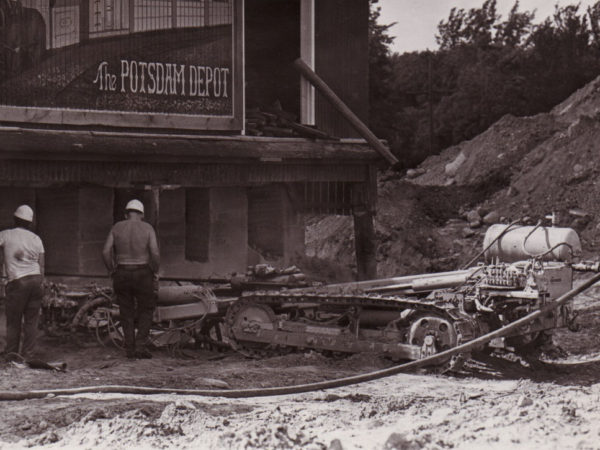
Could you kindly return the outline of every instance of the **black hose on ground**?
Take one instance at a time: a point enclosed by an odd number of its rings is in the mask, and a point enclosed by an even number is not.
[[[222,391],[218,390],[180,389],[109,385],[62,389],[54,389],[23,391],[0,391],[0,401],[21,400],[44,398],[48,396],[71,395],[90,393],[110,393],[150,395],[155,394],[171,394],[234,398],[242,398],[297,394],[326,389],[337,388],[383,378],[401,373],[410,370],[443,362],[454,355],[478,349],[491,340],[503,336],[556,309],[563,305],[573,297],[586,290],[600,280],[600,272],[578,287],[574,288],[540,309],[499,329],[453,348],[433,355],[426,358],[414,361],[390,368],[359,375],[333,380],[307,384],[283,387],[260,388]]]

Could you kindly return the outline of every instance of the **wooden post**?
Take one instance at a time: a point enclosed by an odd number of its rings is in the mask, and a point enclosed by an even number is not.
[[[316,88],[330,103],[355,129],[380,155],[386,159],[391,166],[396,166],[400,163],[390,151],[349,108],[333,91],[303,60],[299,58],[294,63],[294,67],[309,81],[313,84]]]
[[[376,248],[377,250],[373,220],[373,212],[369,201],[370,187],[367,183],[353,185],[353,217],[355,241],[355,250],[357,269],[357,277],[359,281],[363,280],[376,279],[377,275]]]

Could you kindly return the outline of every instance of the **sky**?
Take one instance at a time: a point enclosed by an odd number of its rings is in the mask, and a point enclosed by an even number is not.
[[[478,8],[482,6],[485,0],[378,0],[381,8],[380,24],[398,23],[389,29],[389,35],[395,37],[394,42],[391,47],[392,51],[400,53],[412,51],[433,50],[438,48],[435,39],[438,23],[442,20],[446,20],[452,7],[467,11],[472,8]],[[519,11],[531,11],[536,10],[535,23],[540,22],[552,15],[556,4],[563,6],[580,3],[580,13],[599,0],[519,0]],[[505,20],[510,10],[514,4],[516,0],[497,0],[497,11]]]

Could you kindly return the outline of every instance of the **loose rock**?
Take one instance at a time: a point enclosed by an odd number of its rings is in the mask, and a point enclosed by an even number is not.
[[[500,214],[499,212],[494,210],[490,212],[483,217],[483,223],[487,225],[491,225],[499,222],[500,218]]]
[[[526,395],[522,395],[519,399],[517,405],[522,408],[533,405],[533,400],[527,396]]]

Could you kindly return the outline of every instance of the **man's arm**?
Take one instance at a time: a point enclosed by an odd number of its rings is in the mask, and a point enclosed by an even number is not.
[[[38,258],[38,262],[40,269],[40,273],[43,278],[45,274],[45,253],[40,253]]]
[[[150,233],[149,244],[150,262],[150,266],[154,273],[158,273],[160,265],[160,255],[156,235],[153,228]]]
[[[111,230],[105,242],[102,252],[103,261],[109,273],[113,273],[115,269],[114,265],[113,250],[114,240],[113,235]]]

